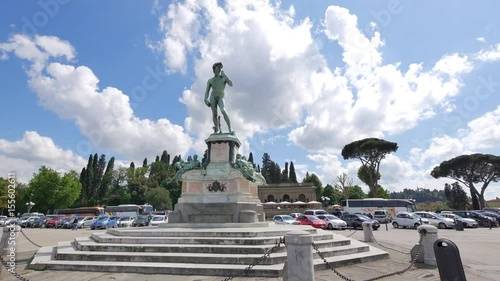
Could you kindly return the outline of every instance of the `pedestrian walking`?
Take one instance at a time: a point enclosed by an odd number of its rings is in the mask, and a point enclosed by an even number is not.
[[[73,229],[71,230],[77,231],[78,227],[78,220],[76,216],[75,215],[73,222]]]

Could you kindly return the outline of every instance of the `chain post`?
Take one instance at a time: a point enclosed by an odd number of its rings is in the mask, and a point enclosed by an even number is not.
[[[402,270],[382,275],[372,278],[364,280],[365,281],[373,281],[392,276],[396,275],[400,275],[406,272],[412,268],[415,264],[420,254],[420,248],[422,248],[423,247],[418,247],[417,252],[415,256],[411,261],[408,267],[407,267]],[[355,281],[355,280],[348,277],[337,271],[326,259],[317,246],[313,242],[312,246],[318,255],[329,268],[339,277],[344,280],[349,281]],[[418,243],[420,245],[422,245],[422,241],[425,235],[425,231],[420,232],[420,237]]]

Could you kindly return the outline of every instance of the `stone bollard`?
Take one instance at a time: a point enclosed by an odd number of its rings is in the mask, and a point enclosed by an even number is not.
[[[21,228],[20,226],[14,224],[10,224],[3,227],[3,231],[2,236],[0,242],[0,248],[4,245],[6,246],[0,249],[0,254],[4,255],[12,246],[13,243],[15,244],[16,242],[8,242],[11,241],[17,241]]]
[[[313,246],[312,248],[313,238],[309,232],[297,230],[286,233],[285,242],[287,249],[287,261],[286,272],[283,279],[285,281],[315,281],[313,259]]]
[[[422,241],[424,256],[424,262],[425,264],[437,266],[436,258],[434,252],[434,244],[435,242],[438,238],[438,231],[437,227],[430,225],[422,225],[417,228],[417,229],[419,233],[424,235]]]
[[[372,224],[372,222],[366,222],[366,221],[362,223],[363,233],[364,231],[364,237],[363,242],[373,242]]]

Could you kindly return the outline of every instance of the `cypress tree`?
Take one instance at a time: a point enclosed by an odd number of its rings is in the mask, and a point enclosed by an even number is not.
[[[293,183],[298,183],[295,170],[294,165],[292,160],[290,163],[289,180]]]

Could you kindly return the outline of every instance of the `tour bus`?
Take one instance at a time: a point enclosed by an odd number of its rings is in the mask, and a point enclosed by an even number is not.
[[[343,211],[352,214],[358,213],[365,214],[372,214],[373,216],[374,211],[381,210],[385,210],[393,217],[397,214],[401,212],[415,212],[417,209],[414,200],[410,199],[394,199],[372,198],[368,198],[364,199],[352,199],[342,200],[341,204]]]
[[[152,205],[146,204],[142,205],[128,204],[122,204],[124,205],[114,206],[108,206],[106,207],[105,212],[109,214],[110,215],[120,217],[137,217],[140,215],[150,215],[154,210]]]
[[[99,216],[104,215],[104,209],[103,207],[99,207],[95,206],[97,207],[85,207],[73,208],[61,209],[57,210],[55,214],[61,215],[72,216],[70,215],[87,216]]]

